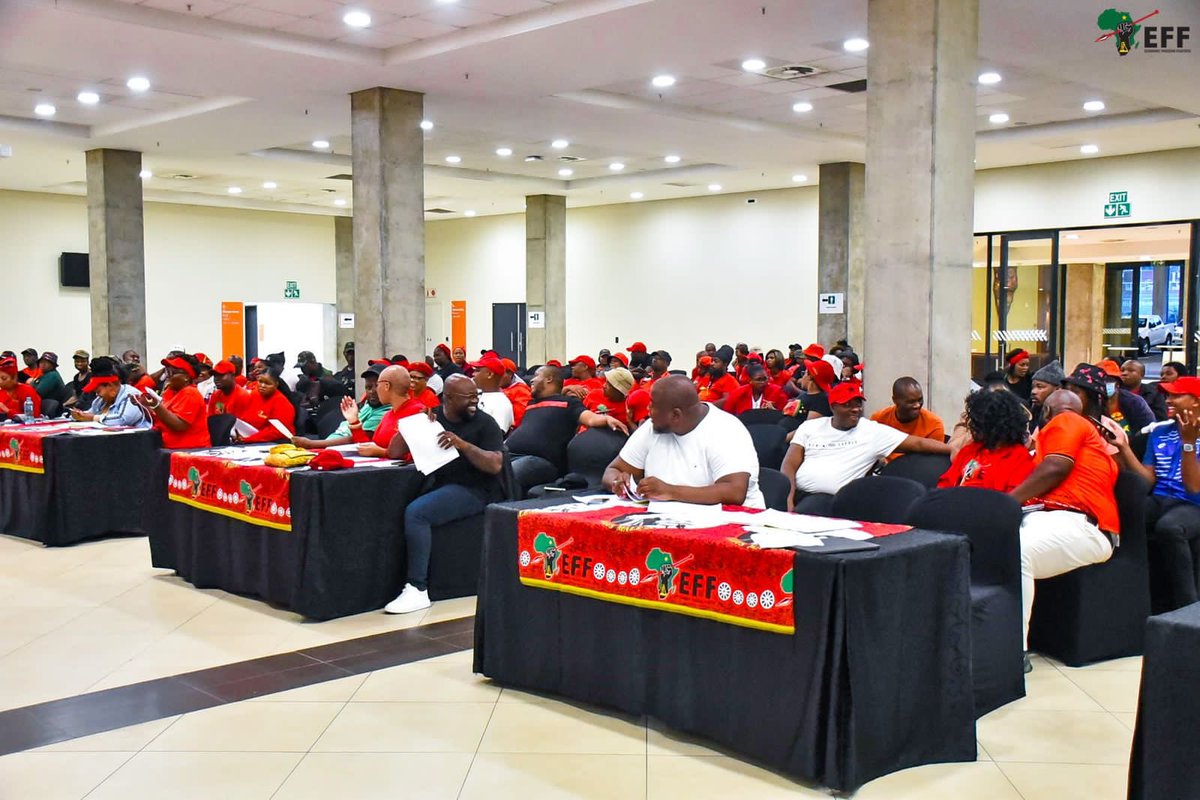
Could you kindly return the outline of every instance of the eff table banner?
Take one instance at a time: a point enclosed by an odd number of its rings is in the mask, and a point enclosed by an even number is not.
[[[217,457],[176,452],[171,455],[168,494],[170,500],[254,524],[291,532],[290,475],[286,469],[255,465],[240,464]]]
[[[43,424],[23,426],[6,426],[0,429],[0,468],[39,474],[44,474],[44,437],[69,431],[71,427],[67,424]]]

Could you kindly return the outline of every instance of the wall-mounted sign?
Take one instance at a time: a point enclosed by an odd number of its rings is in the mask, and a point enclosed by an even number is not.
[[[844,314],[844,293],[821,293],[818,297],[818,302],[819,314]]]
[[[298,299],[301,297],[297,281],[287,281],[285,286],[284,295],[283,295],[285,299]]]
[[[346,329],[353,329],[355,326],[355,313],[339,313],[338,318],[339,328]]]
[[[541,309],[527,311],[527,327],[530,329],[544,329],[546,320],[545,311]]]
[[[1107,219],[1131,217],[1131,204],[1129,201],[1127,192],[1110,192],[1108,202],[1104,207],[1104,218]]]

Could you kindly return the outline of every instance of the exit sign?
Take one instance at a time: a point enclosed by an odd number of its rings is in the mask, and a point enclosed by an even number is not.
[[[297,281],[286,281],[284,296],[285,299],[300,299],[300,291]]]
[[[1127,192],[1110,192],[1108,202],[1104,207],[1104,218],[1106,219],[1131,217],[1131,204],[1129,201]]]

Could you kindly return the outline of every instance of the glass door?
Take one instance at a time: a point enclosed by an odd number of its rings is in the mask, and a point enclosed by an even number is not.
[[[999,235],[998,257],[989,277],[991,300],[988,311],[993,313],[989,338],[995,349],[997,368],[1004,369],[1004,353],[1017,349],[1029,351],[1035,369],[1059,356],[1063,335],[1063,316],[1060,312],[1063,296],[1062,277],[1059,266],[1059,244],[1057,232],[1034,231]]]
[[[1150,261],[1150,262],[1109,264],[1106,271],[1103,346],[1105,356],[1121,362],[1128,358],[1182,349],[1186,340],[1183,314],[1184,304],[1183,281],[1184,266],[1182,261]]]

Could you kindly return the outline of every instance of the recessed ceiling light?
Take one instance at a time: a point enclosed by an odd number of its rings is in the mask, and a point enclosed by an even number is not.
[[[82,104],[89,105],[94,105],[99,103],[100,97],[96,92],[88,91],[81,91],[77,96],[77,101]]]
[[[227,189],[228,193],[232,195],[237,195],[242,193],[242,188],[238,186],[232,186]]]
[[[625,169],[625,164],[618,162],[610,163],[608,168],[612,171],[617,172],[621,171]]]
[[[342,198],[337,198],[333,201],[336,206],[345,206],[347,203],[346,199]]]
[[[664,161],[669,164],[676,164],[681,161],[681,157],[677,155],[672,154],[664,157]]]
[[[312,141],[312,147],[316,149],[322,150],[326,150],[330,149],[330,142],[322,139]]]
[[[149,90],[151,85],[150,80],[142,76],[134,76],[127,80],[126,84],[129,89],[135,92],[144,92]]]
[[[501,147],[495,151],[496,155],[502,157],[507,157],[511,156],[513,152],[511,148]]]
[[[808,180],[807,176],[803,174],[794,174],[792,177],[792,181],[798,183],[802,183]]]
[[[1072,240],[1076,240],[1080,238],[1078,234],[1069,233],[1065,235],[1065,238]]]
[[[867,40],[860,38],[851,38],[843,42],[843,48],[849,52],[861,52],[867,50],[869,46],[869,42]]]
[[[651,81],[652,85],[657,88],[668,88],[672,86],[676,83],[676,78],[673,76],[664,74],[656,76]]]
[[[707,188],[711,192],[718,192],[722,190],[722,186],[719,184],[709,184]]]
[[[148,179],[153,177],[153,172],[148,169],[142,169],[139,174],[140,179]]]
[[[461,162],[462,158],[456,155],[450,155],[445,158],[445,162],[453,164],[457,164]]]
[[[1091,100],[1083,103],[1083,110],[1091,112],[1096,112],[1105,110],[1106,106],[1104,102],[1100,100]]]
[[[741,66],[743,70],[750,72],[758,72],[763,70],[767,66],[763,60],[756,58],[751,58],[742,62]]]
[[[989,122],[993,124],[1003,124],[1009,122],[1010,118],[1007,113],[994,113],[989,116]]]
[[[557,149],[566,149],[570,144],[568,140],[562,139],[557,139],[551,142],[552,148]]]
[[[476,215],[476,211],[474,210],[468,210],[464,211],[464,216],[467,217],[475,217]]]
[[[1002,78],[999,73],[993,72],[986,72],[979,75],[978,80],[979,83],[985,85],[993,85],[1001,82]]]
[[[634,200],[638,200],[643,199],[644,193],[639,191],[635,191],[630,194],[630,198]]]
[[[425,131],[431,131],[434,127],[434,123],[431,121],[426,119],[421,121],[420,128]]]
[[[350,10],[345,13],[342,18],[343,22],[347,25],[354,28],[365,28],[370,26],[372,21],[371,17],[367,12],[360,10]]]
[[[274,181],[266,181],[262,183],[262,189],[272,190],[277,188],[278,184]]]
[[[573,175],[573,170],[568,168],[563,168],[558,170],[558,175],[565,178]]]
[[[40,103],[35,106],[34,112],[39,116],[48,117],[54,116],[56,112],[56,108],[53,104],[47,103]]]
[[[813,105],[808,102],[798,102],[792,106],[792,110],[797,113],[806,113],[813,110]]]
[[[1085,144],[1080,147],[1080,153],[1087,155],[1095,154],[1099,152],[1099,146],[1092,144]]]

